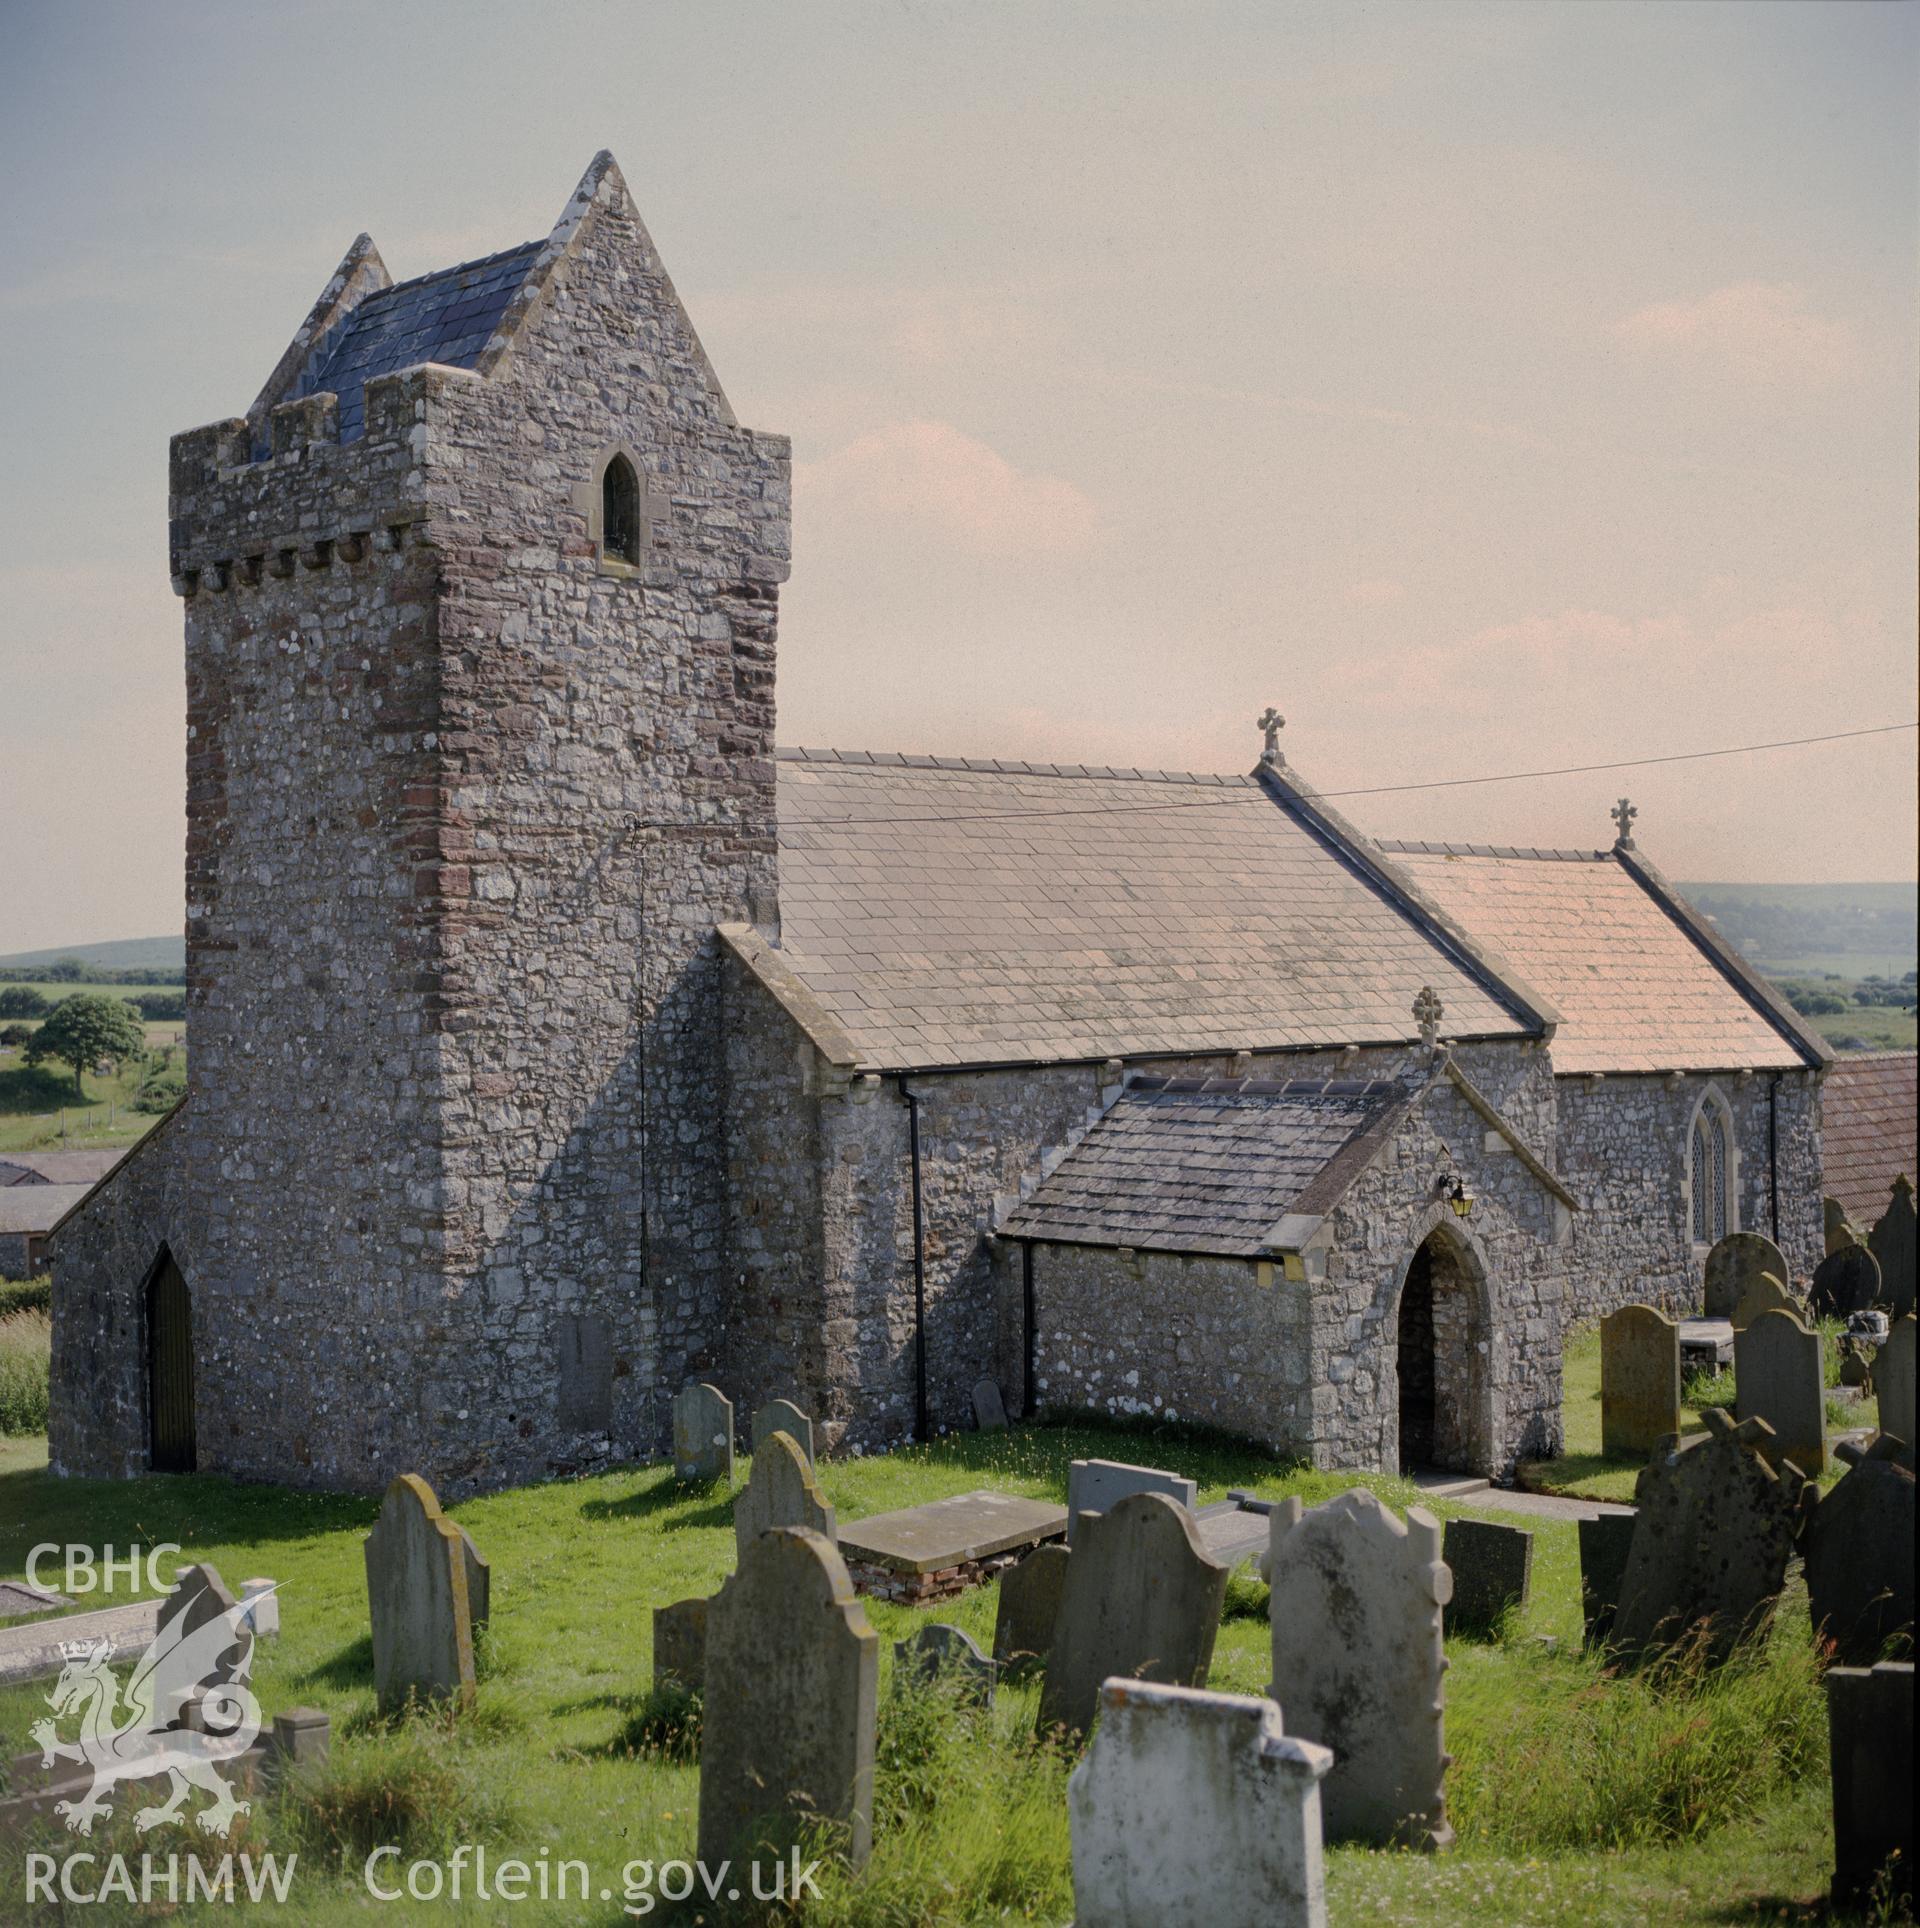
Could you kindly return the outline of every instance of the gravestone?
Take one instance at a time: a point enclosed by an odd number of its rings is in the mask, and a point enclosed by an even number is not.
[[[266,1577],[256,1577],[242,1581],[239,1598],[246,1609],[246,1619],[257,1638],[276,1637],[280,1630],[278,1582]]]
[[[1680,1332],[1678,1324],[1651,1306],[1632,1303],[1601,1320],[1602,1444],[1604,1455],[1643,1458],[1666,1436],[1680,1432]]]
[[[1070,1463],[1068,1489],[1068,1545],[1075,1544],[1079,1515],[1089,1512],[1105,1512],[1130,1495],[1146,1492],[1162,1494],[1191,1515],[1196,1508],[1197,1486],[1194,1480],[1155,1469],[1101,1460],[1077,1460]]]
[[[781,1429],[770,1433],[756,1445],[749,1479],[736,1500],[734,1510],[737,1552],[742,1558],[751,1542],[775,1528],[804,1528],[820,1534],[832,1545],[835,1540],[834,1509],[823,1496],[810,1465],[792,1435]]]
[[[1271,1517],[1270,1568],[1273,1684],[1269,1691],[1294,1735],[1333,1749],[1334,1765],[1321,1789],[1328,1837],[1442,1849],[1453,1840],[1444,1800],[1443,1612],[1452,1591],[1438,1521],[1416,1505],[1402,1522],[1367,1489],[1354,1489],[1304,1512],[1297,1496],[1279,1503]]]
[[[565,1432],[606,1433],[611,1429],[614,1364],[611,1331],[607,1320],[600,1315],[570,1313],[561,1315],[557,1328],[558,1372],[559,1380],[558,1425]]]
[[[472,1700],[475,1684],[467,1565],[461,1530],[445,1517],[430,1486],[416,1474],[399,1475],[388,1488],[374,1526],[364,1545],[372,1633],[376,1694],[383,1713],[403,1708],[410,1698]]]
[[[1845,1247],[1823,1259],[1813,1274],[1809,1295],[1810,1307],[1815,1316],[1844,1318],[1878,1303],[1882,1295],[1882,1276],[1878,1261],[1869,1247],[1857,1243]]]
[[[1767,1311],[1735,1334],[1736,1416],[1763,1419],[1772,1431],[1762,1448],[1771,1462],[1784,1457],[1815,1478],[1825,1467],[1825,1395],[1820,1336],[1788,1311]]]
[[[471,1538],[463,1527],[455,1526],[460,1538],[462,1559],[467,1582],[470,1627],[476,1635],[486,1626],[490,1618],[490,1564],[479,1555]]]
[[[705,1596],[697,1596],[653,1609],[653,1680],[656,1691],[673,1682],[684,1688],[700,1692],[704,1687],[709,1601]]]
[[[1767,1310],[1782,1310],[1797,1314],[1800,1308],[1779,1278],[1768,1273],[1748,1286],[1730,1321],[1736,1334]]]
[[[1832,1667],[1826,1674],[1836,1865],[1832,1891],[1834,1901],[1845,1909],[1880,1901],[1911,1906],[1914,1899],[1914,1663],[1882,1661],[1869,1668]]]
[[[1595,1648],[1605,1646],[1610,1637],[1637,1517],[1630,1512],[1579,1519],[1578,1526],[1584,1645]]]
[[[811,1530],[776,1527],[742,1548],[739,1567],[709,1603],[699,1778],[698,1857],[712,1869],[728,1858],[768,1862],[809,1821],[821,1820],[845,1827],[847,1857],[857,1870],[870,1853],[879,1647],[838,1553],[829,1541]]]
[[[799,1447],[809,1467],[816,1464],[812,1420],[792,1402],[782,1398],[773,1400],[755,1412],[751,1428],[752,1450],[757,1455],[767,1439],[777,1434],[789,1435]]]
[[[1038,1729],[1083,1736],[1094,1720],[1102,1683],[1113,1677],[1205,1686],[1230,1569],[1206,1554],[1191,1514],[1161,1493],[1136,1492],[1106,1511],[1085,1513],[1069,1557],[1039,1706]]]
[[[1442,1555],[1452,1575],[1451,1599],[1445,1611],[1445,1625],[1464,1631],[1491,1632],[1508,1613],[1523,1609],[1529,1599],[1534,1538],[1530,1531],[1497,1522],[1456,1518],[1445,1523]]]
[[[724,1481],[731,1485],[734,1474],[734,1416],[732,1403],[715,1387],[704,1382],[687,1386],[674,1399],[672,1407],[674,1469],[677,1479],[690,1482]]]
[[[1055,1542],[1039,1546],[1000,1577],[992,1658],[1009,1676],[1045,1662],[1051,1651],[1063,1585],[1070,1556],[1066,1545]]]
[[[1764,1625],[1782,1588],[1798,1520],[1802,1475],[1786,1460],[1776,1473],[1761,1448],[1770,1430],[1759,1418],[1736,1422],[1720,1407],[1705,1408],[1706,1434],[1667,1442],[1642,1471],[1636,1485],[1637,1518],[1613,1626],[1612,1646],[1630,1660],[1648,1658],[1705,1623],[1708,1663],[1723,1661],[1742,1637]]]
[[[1844,1206],[1833,1196],[1825,1196],[1823,1200],[1824,1255],[1829,1256],[1848,1245],[1860,1242],[1856,1231],[1848,1219]]]
[[[1869,1234],[1868,1242],[1880,1268],[1883,1300],[1896,1316],[1914,1312],[1916,1287],[1916,1220],[1914,1187],[1904,1174],[1895,1179],[1889,1205]]]
[[[1817,1636],[1831,1645],[1837,1665],[1869,1667],[1887,1651],[1887,1642],[1897,1635],[1912,1636],[1915,1617],[1915,1475],[1910,1465],[1901,1464],[1897,1443],[1883,1434],[1829,1491],[1820,1496],[1802,1525],[1799,1544],[1805,1567],[1812,1625]]]
[[[931,1682],[951,1687],[963,1701],[987,1708],[992,1707],[997,1667],[963,1630],[937,1622],[918,1629],[908,1640],[894,1643],[895,1681]]]
[[[1783,1254],[1772,1240],[1753,1232],[1735,1232],[1720,1238],[1709,1251],[1705,1264],[1702,1316],[1709,1318],[1731,1318],[1750,1287],[1766,1274],[1784,1283],[1792,1276]]]
[[[1280,1711],[1270,1699],[1115,1678],[1103,1684],[1095,1742],[1068,1781],[1075,1917],[1089,1928],[1325,1928],[1326,1913],[1319,1786],[1333,1763],[1328,1749],[1285,1735]]]
[[[982,1379],[973,1386],[972,1401],[977,1429],[984,1431],[1006,1430],[1007,1417],[999,1386],[991,1379]]]
[[[1901,1440],[1909,1448],[1915,1447],[1916,1405],[1915,1356],[1916,1318],[1911,1312],[1895,1321],[1874,1362],[1873,1378],[1878,1404],[1878,1422],[1880,1430]]]
[[[239,1603],[211,1562],[203,1562],[178,1570],[172,1591],[161,1602],[156,1618],[154,1649],[163,1650],[178,1639],[185,1639],[218,1620],[233,1615]],[[194,1687],[196,1697],[200,1687],[231,1683],[245,1658],[237,1644],[219,1657],[217,1668]],[[237,1617],[228,1622],[237,1628],[243,1623]]]

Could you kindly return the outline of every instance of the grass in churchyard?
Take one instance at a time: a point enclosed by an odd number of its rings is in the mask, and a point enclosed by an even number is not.
[[[1563,1357],[1563,1401],[1564,1451],[1557,1459],[1527,1462],[1522,1469],[1524,1483],[1536,1490],[1595,1500],[1631,1503],[1643,1459],[1606,1456],[1601,1449],[1600,1341],[1598,1327],[1589,1327],[1568,1338]],[[1839,1342],[1843,1321],[1819,1321],[1825,1381],[1829,1391],[1827,1418],[1829,1433],[1869,1428],[1876,1424],[1877,1406],[1871,1394],[1859,1400],[1840,1400],[1833,1391],[1839,1384]],[[1682,1434],[1704,1430],[1703,1409],[1708,1406],[1734,1407],[1735,1380],[1730,1366],[1714,1374],[1689,1374],[1682,1379]],[[1842,1475],[1845,1467],[1831,1457],[1821,1482],[1829,1486]]]
[[[467,1717],[374,1718],[361,1542],[377,1508],[371,1497],[304,1494],[206,1476],[99,1482],[49,1479],[42,1441],[0,1441],[0,1576],[19,1575],[37,1543],[181,1543],[181,1560],[212,1559],[231,1584],[261,1573],[282,1581],[283,1635],[260,1646],[255,1677],[265,1712],[310,1703],[334,1716],[334,1757],[327,1774],[259,1804],[231,1846],[301,1855],[284,1921],[334,1921],[363,1908],[381,1920],[616,1921],[625,1867],[693,1856],[698,1792],[688,1722],[650,1699],[652,1607],[717,1588],[734,1563],[729,1500],[719,1489],[680,1489],[666,1467],[632,1468],[475,1499],[452,1509],[493,1564],[493,1623],[482,1645],[479,1706]],[[1541,1923],[1804,1919],[1830,1868],[1822,1709],[1802,1599],[1790,1599],[1764,1651],[1712,1680],[1615,1681],[1581,1651],[1576,1528],[1569,1521],[1537,1520],[1533,1603],[1499,1639],[1451,1639],[1447,1716],[1458,1849],[1439,1859],[1338,1847],[1328,1853],[1334,1920]],[[830,1871],[806,1922],[854,1925],[1065,1922],[1072,1914],[1065,1757],[1031,1740],[1038,1688],[1005,1686],[990,1717],[890,1693],[891,1643],[928,1619],[945,1619],[989,1643],[997,1594],[990,1586],[926,1612],[867,1602],[883,1651],[874,1861],[860,1879]],[[1316,1502],[1361,1481],[1299,1469],[1222,1440],[1144,1429],[1037,1426],[823,1466],[821,1478],[843,1521],[983,1485],[1063,1499],[1068,1460],[1089,1455],[1158,1463],[1198,1479],[1204,1503],[1235,1485]],[[586,1861],[596,1893],[587,1905],[373,1906],[360,1882],[367,1849],[385,1841],[442,1860],[460,1842],[485,1842],[493,1855]],[[1262,1693],[1270,1673],[1259,1583],[1241,1574],[1218,1638],[1213,1686]],[[0,1920],[22,1894],[22,1854],[77,1845],[57,1824],[0,1848]],[[0,1746],[17,1753],[44,1707],[45,1682],[0,1689]],[[184,1833],[135,1840],[126,1815],[152,1795],[128,1789],[94,1852],[187,1850]],[[680,1922],[724,1917],[692,1904],[653,1917]],[[1367,1481],[1398,1507],[1413,1495],[1400,1481]],[[102,1923],[134,1917],[110,1901],[86,1910]]]

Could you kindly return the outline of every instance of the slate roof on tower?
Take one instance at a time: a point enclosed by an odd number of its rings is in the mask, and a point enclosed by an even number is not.
[[[1385,841],[1377,845],[1464,926],[1492,944],[1552,1000],[1562,1015],[1552,1048],[1556,1073],[1653,1073],[1686,1070],[1801,1068],[1826,1061],[1825,1046],[1643,858],[1620,851],[1572,851]]]
[[[1434,915],[1304,801],[1311,793],[1282,780],[786,750],[778,762],[781,930],[777,959],[852,1042],[858,1063],[886,1070],[1408,1042],[1418,1035],[1410,1008],[1425,985],[1440,992],[1448,1037],[1545,1035],[1552,1011]]]

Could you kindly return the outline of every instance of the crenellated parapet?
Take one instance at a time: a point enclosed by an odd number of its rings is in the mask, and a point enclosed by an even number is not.
[[[338,438],[338,399],[324,390],[277,404],[267,412],[264,453],[247,418],[233,418],[182,433],[172,441],[170,468],[170,572],[175,592],[186,598],[246,589],[341,563],[350,566],[428,538],[435,429],[445,424],[449,391],[480,389],[485,379],[470,371],[423,363],[367,382],[365,434],[343,444]]]

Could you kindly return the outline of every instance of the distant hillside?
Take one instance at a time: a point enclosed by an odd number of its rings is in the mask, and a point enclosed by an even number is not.
[[[41,968],[71,957],[92,968],[120,971],[162,970],[177,972],[185,969],[184,935],[176,935],[72,945],[0,957],[0,968]]]
[[[1679,889],[1749,959],[1780,975],[1832,972],[1845,977],[1900,976],[1915,969],[1920,950],[1919,887],[1909,884],[1751,885],[1703,882],[1680,884]]]

